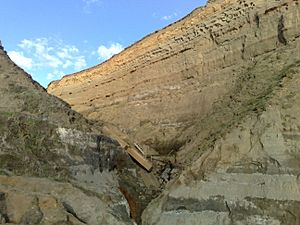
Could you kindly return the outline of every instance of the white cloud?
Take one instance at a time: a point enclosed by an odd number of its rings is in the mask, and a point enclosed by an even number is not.
[[[77,47],[73,46],[66,46],[62,48],[58,51],[60,52],[57,52],[57,56],[61,58],[62,59],[68,59],[72,58],[72,55],[75,54],[79,53],[79,51]]]
[[[99,55],[100,60],[106,60],[113,56],[114,55],[122,51],[124,48],[121,44],[117,43],[113,43],[108,47],[107,47],[103,45],[99,46],[97,51]]]
[[[57,52],[57,56],[62,59],[68,58],[68,52],[63,49],[59,52]]]
[[[53,80],[54,79],[56,75],[52,73],[48,73],[47,76],[48,81],[49,80]]]
[[[80,57],[78,58],[77,59],[77,60],[74,64],[74,68],[77,70],[79,70],[87,66],[87,65],[86,61],[84,57]]]
[[[83,0],[81,1],[85,4],[84,5],[83,9],[84,13],[90,14],[92,11],[92,7],[96,5],[97,6],[102,2],[99,0]]]
[[[163,16],[162,19],[165,20],[169,20],[173,17],[170,15],[165,15],[167,16]]]
[[[71,67],[73,63],[69,60],[65,61],[65,62],[62,67],[65,69],[70,67],[70,65]]]
[[[33,47],[34,43],[30,40],[25,39],[21,41],[21,42],[18,46],[24,49],[27,48],[28,49],[32,47]]]
[[[89,5],[99,2],[101,1],[97,0],[83,0],[83,2]]]
[[[49,41],[49,39],[45,38],[38,38],[34,40],[30,40],[26,39],[22,40],[19,46],[21,48],[34,56],[35,60],[38,64],[34,66],[43,66],[48,65],[48,66],[53,68],[57,68],[62,65],[63,65],[63,63],[59,58],[55,56],[55,51],[57,50],[57,46],[50,46]]]
[[[28,54],[33,56],[35,67],[49,67],[53,69],[57,69],[61,67],[64,69],[68,68],[72,66],[76,70],[81,69],[86,66],[85,57],[81,55],[79,50],[76,46],[70,45],[65,45],[62,40],[57,40],[49,38],[36,38],[38,39],[30,40],[26,39],[22,40],[18,46],[23,49],[22,50],[27,52]]]
[[[38,38],[34,39],[25,39],[21,41],[19,45],[18,44],[19,49],[9,52],[12,59],[14,61],[20,66],[27,70],[33,74],[44,74],[44,79],[52,80],[53,79],[59,79],[63,75],[67,73],[71,73],[82,69],[87,66],[86,58],[85,57],[76,46],[72,45],[65,44],[62,40],[58,39],[50,38]]]
[[[30,58],[23,55],[25,54],[21,51],[22,52],[13,51],[9,51],[11,52],[8,52],[9,57],[18,65],[21,67],[25,68],[26,69],[30,69],[32,68],[33,60]]]
[[[46,54],[41,56],[44,57],[45,60],[49,62],[47,63],[50,67],[55,68],[60,67],[58,66],[63,65],[63,62],[61,60],[54,56],[52,55]]]
[[[160,18],[163,20],[166,20],[167,21],[177,17],[178,15],[178,13],[174,12],[176,13],[174,13],[170,15],[166,15]]]
[[[64,75],[64,73],[65,72],[56,70],[52,72],[47,74],[47,79],[50,80],[57,79],[58,78],[62,78]]]
[[[40,78],[37,80],[45,85],[49,80],[60,79],[65,74],[69,74],[83,69],[87,67],[87,59],[93,58],[97,58],[102,61],[107,59],[120,52],[125,48],[119,43],[113,43],[109,45],[101,45],[97,48],[89,51],[86,50],[82,51],[74,45],[70,45],[59,39],[51,38],[37,38],[35,39],[25,39],[20,42],[17,48],[8,53],[12,60],[21,67],[27,70],[27,72],[31,73],[36,80],[38,76]]]

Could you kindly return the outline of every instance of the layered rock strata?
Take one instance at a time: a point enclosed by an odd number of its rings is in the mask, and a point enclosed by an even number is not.
[[[159,148],[160,145],[171,145],[176,139],[179,147],[190,139],[182,136],[183,131],[210,114],[214,103],[223,98],[224,94],[229,93],[234,89],[240,74],[248,64],[255,61],[255,57],[278,48],[299,35],[299,31],[297,23],[298,13],[298,1],[232,1],[215,1],[194,11],[182,20],[148,36],[106,62],[84,71],[64,77],[62,80],[51,83],[48,88],[48,92],[65,100],[77,111],[89,118],[113,123],[129,134],[132,139],[137,140],[154,148]]]
[[[300,204],[300,182],[299,178],[300,170],[299,164],[300,146],[299,138],[300,124],[299,110],[300,102],[300,67],[299,54],[300,40],[297,40],[298,44],[294,43],[286,49],[282,48],[278,51],[264,55],[249,73],[250,76],[266,76],[271,70],[272,78],[277,79],[277,71],[272,71],[275,63],[284,67],[279,71],[281,75],[278,84],[274,87],[269,95],[265,95],[259,101],[255,102],[255,107],[251,112],[215,141],[212,147],[208,147],[205,152],[170,185],[161,196],[150,204],[143,215],[144,225],[161,224],[197,224],[201,225],[212,224],[225,225],[260,224],[285,225],[300,224],[299,208]],[[263,110],[259,112],[262,108],[256,104],[264,104]]]
[[[300,145],[298,136],[300,124],[299,116],[300,94],[299,90],[300,46],[300,8],[298,0],[267,1],[231,0],[222,0],[209,1],[207,6],[196,10],[182,20],[146,37],[105,63],[54,82],[49,86],[48,91],[70,103],[74,109],[88,117],[113,123],[126,133],[133,140],[149,146],[161,154],[176,154],[171,166],[183,169],[180,176],[168,184],[163,194],[152,202],[143,213],[143,225],[162,224],[216,224],[220,225],[263,224],[300,224],[299,206],[300,202],[299,163]]]

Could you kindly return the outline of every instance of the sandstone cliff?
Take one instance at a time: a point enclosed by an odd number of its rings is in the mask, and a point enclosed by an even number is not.
[[[222,99],[225,95],[235,91],[240,76],[251,63],[255,63],[255,58],[265,53],[285,45],[287,41],[297,37],[299,32],[297,28],[298,1],[273,1],[216,1],[194,11],[184,19],[162,30],[150,35],[127,49],[107,62],[76,74],[70,75],[49,85],[48,92],[53,94],[65,100],[77,111],[89,118],[113,123],[125,131],[134,139],[158,149],[159,146],[172,145],[176,139],[178,148],[191,139],[183,134],[185,130],[206,117],[211,113],[214,104]]]
[[[299,110],[300,100],[300,63],[300,8],[298,0],[265,1],[261,0],[216,0],[209,2],[207,6],[194,11],[184,19],[148,36],[106,62],[102,64],[54,82],[48,88],[49,92],[67,101],[74,109],[87,117],[115,124],[133,140],[149,146],[160,154],[175,154],[176,160],[172,166],[183,169],[180,176],[172,181],[161,195],[149,205],[143,215],[143,224],[206,224],[300,224],[300,192],[299,173],[300,144],[299,140],[300,124]]]

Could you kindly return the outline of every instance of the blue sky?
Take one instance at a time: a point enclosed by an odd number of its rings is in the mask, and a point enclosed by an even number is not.
[[[85,0],[1,0],[0,27],[0,39],[9,55],[16,63],[33,76],[33,78],[46,87],[50,81],[61,78],[65,74],[73,73],[100,63],[130,45],[139,40],[148,34],[162,28],[171,23],[183,17],[197,7],[205,4],[207,0]]]

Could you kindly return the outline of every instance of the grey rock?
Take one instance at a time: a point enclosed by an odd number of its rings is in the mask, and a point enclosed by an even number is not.
[[[23,215],[22,219],[21,220],[21,224],[24,225],[36,225],[40,223],[43,218],[43,214],[39,209],[35,208],[34,208],[32,209],[31,209]]]
[[[7,222],[5,217],[0,213],[0,224],[5,224]]]

